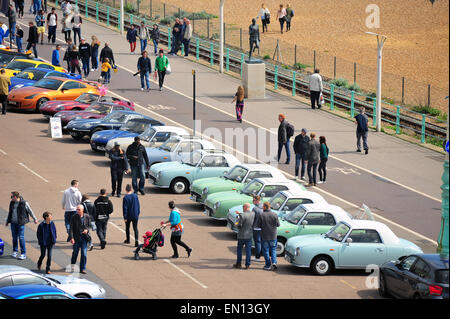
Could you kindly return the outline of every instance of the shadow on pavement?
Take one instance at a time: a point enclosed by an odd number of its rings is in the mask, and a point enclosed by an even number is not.
[[[30,122],[37,123],[43,123],[48,124],[49,120],[48,122],[48,119],[44,118],[35,118],[27,120]]]
[[[78,153],[84,155],[89,155],[98,157],[102,157],[106,159],[106,158],[103,153],[94,152],[90,149],[87,149],[83,150],[79,150]]]
[[[385,299],[381,297],[380,297],[377,290],[375,289],[368,289],[366,290],[361,290],[356,293],[362,298],[365,299]]]
[[[232,232],[208,232],[218,240],[229,241],[236,243],[236,234]]]
[[[90,162],[96,166],[101,167],[110,167],[110,165],[109,161],[92,161]]]
[[[226,221],[220,221],[212,219],[207,217],[202,217],[204,218],[193,218],[189,219],[189,221],[199,226],[215,227],[219,227],[224,228],[226,225]]]

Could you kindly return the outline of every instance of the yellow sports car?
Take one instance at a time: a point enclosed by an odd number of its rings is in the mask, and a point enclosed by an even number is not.
[[[30,67],[39,68],[44,68],[61,72],[66,72],[64,68],[55,66],[49,63],[37,60],[27,59],[15,59],[7,64],[4,68],[5,70],[5,74],[10,77],[13,77],[14,75],[19,73],[25,69]]]

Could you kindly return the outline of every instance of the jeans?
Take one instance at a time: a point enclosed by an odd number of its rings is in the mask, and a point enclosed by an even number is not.
[[[317,182],[317,169],[318,163],[311,164],[313,163],[308,162],[307,168],[308,172],[309,182],[311,184],[316,184]]]
[[[112,191],[112,193],[113,197],[117,190],[117,194],[119,195],[121,194],[121,190],[123,178],[123,172],[122,170],[118,170],[112,169],[111,172]]]
[[[20,244],[21,252],[22,254],[26,254],[25,238],[24,237],[25,225],[20,225],[11,223],[11,229],[13,245],[13,250],[14,252],[18,252],[18,241]]]
[[[110,70],[109,70],[105,72],[103,71],[101,72],[101,76],[103,77],[105,85],[106,84],[110,82]]]
[[[52,41],[53,44],[55,44],[56,38],[56,32],[57,26],[49,26],[48,29],[48,41]]]
[[[310,91],[311,108],[314,109],[315,109],[315,105],[316,103],[318,107],[320,110],[321,106],[320,103],[319,105],[320,91]]]
[[[142,72],[140,73],[141,87],[143,89],[145,89],[145,85],[148,90],[150,90],[150,79],[149,81],[150,75],[148,71],[144,72]]]
[[[22,53],[23,52],[22,43],[22,38],[16,37],[16,43],[18,52]]]
[[[159,71],[158,69],[157,73],[158,71],[159,87],[160,88],[162,88],[164,83],[164,80],[166,72],[164,71]]]
[[[190,38],[189,40],[185,39],[183,39],[184,51],[184,56],[188,56],[189,54],[189,50]]]
[[[279,142],[278,149],[278,161],[280,161],[281,154],[283,147],[284,145],[286,149],[286,155],[287,157],[286,162],[290,163],[290,141],[288,140],[287,139],[286,143]]]
[[[174,252],[174,256],[178,256],[178,252],[177,245],[179,245],[186,249],[186,251],[189,251],[190,249],[185,243],[181,241],[181,235],[174,235],[174,233],[172,233],[170,241],[171,243],[172,248]]]
[[[75,28],[74,26],[73,30],[74,36],[73,35],[73,40],[75,45],[77,44],[76,40],[77,34],[80,42],[81,40],[81,28]]]
[[[88,57],[83,57],[82,60],[83,74],[84,72],[85,77],[88,77],[89,75],[90,67],[90,63],[89,63],[90,58]]]
[[[237,248],[237,259],[236,263],[239,264],[241,264],[242,258],[242,249],[245,244],[246,257],[245,266],[249,266],[251,262],[251,252],[252,240],[250,239],[238,239]]]
[[[255,258],[259,259],[261,256],[262,251],[261,242],[261,230],[253,230],[253,240],[255,244]]]
[[[36,15],[39,11],[41,8],[41,1],[34,1],[33,4],[33,14],[35,14]]]
[[[326,171],[326,165],[328,158],[323,158],[325,159],[321,159],[318,169],[319,173],[319,177],[320,181],[326,181],[327,172]]]
[[[279,18],[279,21],[281,29],[281,34],[283,32],[284,22],[285,22],[285,18],[281,18],[280,20]]]
[[[38,58],[37,48],[37,44],[34,44],[34,45],[30,42],[28,42],[26,49],[27,52],[30,48],[32,48],[36,59],[37,58]]]
[[[50,246],[40,246],[41,254],[38,260],[37,264],[39,269],[42,264],[44,257],[45,259],[46,251],[47,253],[47,258],[46,267],[46,271],[48,271],[50,270],[52,255],[53,245],[48,245]]]
[[[78,256],[79,251],[81,250],[80,265],[80,271],[84,271],[86,269],[87,253],[87,243],[84,237],[82,235],[79,240],[74,242],[76,243],[73,246],[73,250],[71,259],[71,263],[72,265],[76,264],[76,263]]]
[[[295,156],[295,176],[298,177],[299,175],[300,161],[301,163],[301,177],[304,177],[306,166],[305,159],[306,161],[306,154],[296,153]]]
[[[156,56],[158,48],[158,44],[157,40],[152,40],[153,42],[154,48],[154,52]]]
[[[98,57],[98,48],[97,50],[93,50],[91,58],[92,66],[93,69],[97,69],[98,67],[98,62],[99,64]]]
[[[363,146],[364,150],[368,150],[369,148],[367,142],[368,132],[358,132],[358,131],[356,132],[357,136],[357,149],[360,150],[361,150],[361,137],[363,141]]]
[[[141,49],[141,53],[146,49],[147,45],[147,39],[141,39],[140,42]]]
[[[276,239],[274,240],[262,240],[262,248],[263,254],[265,261],[265,268],[269,268],[273,264],[277,264],[276,253],[277,241]]]
[[[65,38],[65,42],[67,42],[67,41],[71,36],[71,30],[69,29],[65,31],[63,31]]]
[[[72,216],[77,212],[75,211],[66,211],[64,217],[65,226],[68,234],[69,234],[70,228],[70,223]]]
[[[12,22],[10,26],[10,36],[11,42],[15,40],[16,28],[16,22]]]
[[[125,224],[126,240],[129,241],[130,239],[130,224],[132,223],[133,228],[134,232],[135,241],[138,241],[138,220],[130,220],[128,219]]]
[[[266,32],[268,32],[267,24],[267,20],[265,19],[261,19],[263,31],[263,33]]]
[[[132,176],[132,186],[135,193],[139,191],[144,192],[145,178],[145,167],[143,163],[141,166],[131,166]],[[138,186],[137,180],[139,176],[139,184]]]
[[[99,220],[95,222],[95,223],[97,230],[97,235],[101,243],[106,242],[106,235],[108,220],[108,218],[104,218],[106,219]]]

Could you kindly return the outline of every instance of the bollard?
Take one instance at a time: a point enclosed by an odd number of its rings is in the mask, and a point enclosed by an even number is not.
[[[88,0],[85,0],[85,17],[88,18]]]
[[[278,66],[275,66],[274,75],[274,89],[277,90],[278,90]]]
[[[240,68],[241,66],[240,75],[242,79],[243,72],[244,56],[245,56],[244,53],[241,53],[241,63]]]
[[[377,106],[376,102],[376,98],[374,98],[373,103],[373,126],[376,126],[377,121],[376,104]]]
[[[421,137],[421,143],[425,143],[425,136],[426,120],[426,115],[424,114],[422,114],[422,120]]]
[[[292,96],[296,96],[296,73],[297,72],[293,71],[292,87]]]
[[[330,84],[330,110],[334,111],[334,84]]]
[[[351,94],[351,118],[355,117],[354,116],[354,92],[352,89]]]
[[[106,17],[107,21],[106,19],[106,24],[109,28],[110,22],[110,8],[111,7],[107,6],[107,10],[106,15],[107,15]]]
[[[226,48],[226,72],[229,72],[229,61],[230,49],[228,48]]]
[[[134,16],[132,14],[128,15],[130,16],[130,25],[133,24],[133,20]]]
[[[199,61],[199,38],[197,38],[196,41],[196,60]]]
[[[396,117],[396,134],[400,134],[400,106],[397,105],[396,108],[397,108]]]
[[[99,14],[98,16],[99,10],[99,4],[97,1],[96,6],[96,21],[98,24],[99,20]],[[120,17],[119,20],[120,22]]]
[[[211,67],[214,63],[213,57],[214,51],[214,45],[211,41],[210,46],[210,61]]]
[[[181,44],[181,53],[183,57],[185,53],[184,50],[184,46],[185,45]]]

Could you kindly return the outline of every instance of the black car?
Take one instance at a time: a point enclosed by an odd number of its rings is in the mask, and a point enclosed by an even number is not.
[[[418,254],[404,257],[398,261],[385,263],[380,267],[379,278],[379,294],[384,297],[391,295],[394,297],[404,299],[449,299],[449,269],[448,256],[446,260],[441,259],[440,254]]]

